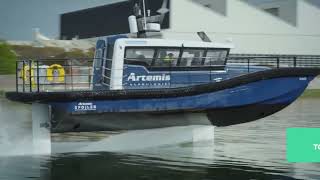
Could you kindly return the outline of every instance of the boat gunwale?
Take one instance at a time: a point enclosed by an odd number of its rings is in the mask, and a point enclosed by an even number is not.
[[[105,100],[113,100],[136,99],[170,98],[182,97],[187,96],[193,96],[206,93],[210,93],[226,89],[232,88],[246,84],[256,82],[262,80],[266,80],[276,78],[287,77],[310,76],[316,76],[320,74],[320,68],[279,68],[275,69],[270,69],[249,73],[232,78],[228,79],[218,82],[212,82],[204,84],[181,87],[171,88],[147,89],[131,89],[121,90],[79,91],[50,92],[6,92],[5,94],[8,99],[13,101],[17,101],[27,103],[37,102],[40,103],[67,102],[78,101]]]

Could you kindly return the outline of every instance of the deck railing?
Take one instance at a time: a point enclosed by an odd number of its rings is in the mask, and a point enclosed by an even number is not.
[[[308,55],[310,56],[298,55],[260,55],[240,54],[230,54],[228,58],[228,64],[240,64],[246,66],[248,70],[249,73],[250,71],[250,67],[255,66],[266,66],[271,68],[275,68],[296,67],[315,67],[320,68],[320,56],[316,56]]]
[[[92,67],[94,58],[59,59],[49,59],[25,59],[16,62],[16,92],[34,92],[69,91],[91,90],[93,86],[92,77],[93,79],[93,71]],[[227,59],[227,66],[241,66],[245,71],[250,72],[253,67],[261,66],[266,67],[275,68],[298,67],[316,67],[320,68],[320,56],[305,56],[263,55],[239,55],[231,54]],[[110,80],[110,73],[105,72],[111,70],[104,66],[101,70],[102,76],[101,83],[104,87],[108,85],[108,83],[104,83],[105,78]],[[185,68],[188,73],[192,74],[194,71],[184,67],[177,67],[170,65],[165,67],[169,69],[161,72],[170,73],[177,68]],[[214,80],[210,74],[207,75],[210,80]],[[105,64],[109,59],[101,59],[101,63],[104,60]],[[221,66],[221,64],[217,65],[212,64],[210,67]],[[156,71],[158,67],[149,67]],[[182,82],[180,83],[190,84],[191,80],[190,78],[190,82]],[[148,66],[147,62],[140,65]],[[203,65],[196,65],[201,67],[209,67]],[[123,74],[123,77],[128,77],[128,74]],[[213,67],[208,71],[215,71]],[[176,63],[179,59],[175,59]]]
[[[16,62],[16,92],[30,92],[53,91],[66,91],[83,90],[87,90],[91,88],[92,66],[93,58],[88,59],[84,58],[80,59],[79,58],[75,59],[39,59],[35,60],[29,59],[20,60]]]

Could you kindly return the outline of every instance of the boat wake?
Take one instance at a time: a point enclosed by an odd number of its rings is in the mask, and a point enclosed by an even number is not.
[[[33,155],[32,138],[32,131],[31,116],[31,112],[29,107],[25,105],[14,103],[9,102],[4,100],[0,100],[0,123],[2,128],[0,132],[0,156],[10,156],[29,155]]]
[[[170,145],[189,142],[210,141],[214,139],[214,127],[210,125],[194,125],[162,128],[158,128],[143,130],[139,130],[121,131],[117,133],[113,132],[94,132],[90,133],[86,132],[76,133],[54,133],[52,134],[45,128],[39,126],[46,113],[42,113],[41,105],[37,107],[33,106],[14,103],[7,101],[0,100],[0,122],[2,126],[2,130],[0,132],[0,156],[22,156],[43,155],[53,153],[86,152],[97,152],[101,151],[118,152],[124,152],[140,150],[148,148]],[[198,114],[197,118],[193,113],[192,118],[200,120],[203,115]],[[32,122],[32,116],[35,116]],[[84,137],[88,135],[88,139]]]
[[[52,152],[55,153],[78,152],[104,152],[102,151],[111,152],[127,152],[138,151],[150,148],[172,145],[180,144],[185,143],[192,143],[196,142],[209,141],[214,143],[214,126],[202,125],[192,125],[188,126],[183,126],[162,128],[142,130],[133,130],[124,132],[117,134],[106,135],[106,136],[98,141],[64,141],[60,138],[59,142],[53,142],[52,147]],[[68,135],[64,134],[59,135],[67,138],[67,136],[72,136],[72,138],[79,137],[84,135],[84,133],[79,133],[77,134],[73,133]],[[94,134],[90,133],[91,139]]]

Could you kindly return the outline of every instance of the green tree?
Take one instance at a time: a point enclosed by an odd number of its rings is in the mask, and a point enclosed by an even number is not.
[[[16,60],[17,58],[15,54],[12,50],[10,45],[9,45],[3,41],[1,41],[0,44],[0,74],[14,74],[15,72],[15,66]]]

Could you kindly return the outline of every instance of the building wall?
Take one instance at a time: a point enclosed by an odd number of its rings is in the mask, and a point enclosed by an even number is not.
[[[318,0],[305,0],[309,3],[310,3],[315,6],[320,7],[320,1]]]
[[[223,0],[193,0],[194,2],[199,3],[205,6],[210,9],[214,10],[215,12],[220,13],[220,14],[225,16],[227,13],[227,6],[226,8],[227,1]]]
[[[0,0],[0,39],[11,40],[32,40],[32,28],[39,28],[42,33],[51,38],[59,38],[59,33],[60,29],[59,25],[59,21],[60,14],[72,11],[99,6],[115,2],[123,1],[125,0]]]
[[[125,1],[97,7],[81,10],[73,12],[69,12],[61,15],[60,36],[61,39],[71,39],[77,37],[81,39],[118,34],[125,34],[130,32],[128,22],[128,17],[133,14],[133,10],[134,3],[131,1]],[[158,10],[162,7],[164,1],[156,0],[146,0],[147,11],[149,9],[151,11],[151,15],[156,15]],[[165,14],[162,24],[162,28],[165,29],[169,28],[169,20],[170,11]],[[168,3],[166,8],[170,9],[170,0],[164,0]]]
[[[279,12],[278,17],[278,18],[283,20],[288,23],[295,26],[297,25],[297,0],[278,0],[260,1],[255,1],[255,3],[251,2],[248,0],[242,0],[246,2],[247,2],[252,5],[253,5],[258,8],[265,11],[271,8],[277,8]]]
[[[164,31],[164,38],[200,40],[195,33],[198,31],[206,31],[210,38],[216,41],[223,41],[232,39],[236,45],[234,53],[286,54],[320,54],[320,23],[318,23],[320,18],[320,0],[171,0],[170,15],[170,29]],[[52,38],[59,37],[59,14],[86,8],[108,4],[114,2],[124,1],[122,0],[101,0],[78,2],[58,0],[54,1],[46,0],[30,0],[26,3],[22,4],[19,0],[13,0],[6,2],[2,2],[0,6],[0,22],[5,25],[0,28],[0,37],[9,40],[32,40],[32,28],[39,27],[42,33]],[[261,10],[261,8],[268,8],[278,4],[281,8],[281,18],[272,15]],[[205,7],[199,3],[205,4],[210,3],[211,7]],[[294,20],[288,18],[295,18],[295,23],[287,23]],[[127,19],[123,18],[123,23],[127,24]],[[111,19],[117,19],[112,16]],[[98,28],[93,25],[92,28]]]
[[[248,53],[271,54],[301,54],[320,55],[320,23],[316,23],[320,17],[320,9],[316,6],[301,0],[297,1],[297,25],[295,26],[244,2],[239,0],[227,0],[227,15],[223,16],[202,5],[191,0],[173,0],[171,3],[171,29],[164,31],[164,38],[186,39],[199,40],[196,34],[197,31],[205,31],[212,40],[217,41],[223,41],[232,39],[236,46],[232,53]]]
[[[299,54],[320,55],[320,23],[316,23],[320,17],[320,11],[319,0],[172,0],[170,8],[170,29],[164,30],[164,37],[172,39],[183,39],[200,40],[196,34],[197,31],[204,31],[208,34],[210,38],[216,41],[221,41],[232,40],[236,46],[232,53],[269,54]],[[110,15],[110,20],[104,24],[123,24],[123,30],[118,32],[124,33],[128,31],[127,22],[127,17],[119,18]],[[279,13],[278,17],[264,11],[264,9],[279,7]],[[110,34],[110,28],[107,27],[103,29],[104,36]],[[74,29],[79,32],[85,30],[79,27]],[[93,33],[89,37],[102,35]],[[98,23],[96,26],[86,26],[92,28],[99,27]],[[100,7],[90,9],[91,12]],[[72,34],[69,38],[73,37],[76,34]],[[81,25],[84,21],[79,21]],[[85,32],[90,32],[86,28]],[[77,27],[71,24],[71,27]]]

